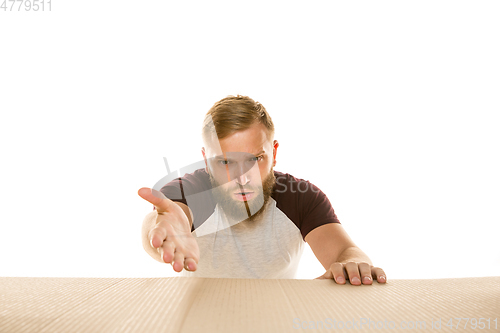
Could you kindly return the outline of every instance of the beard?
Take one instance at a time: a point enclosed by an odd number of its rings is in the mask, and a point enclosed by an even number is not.
[[[241,202],[234,199],[234,193],[238,191],[238,185],[228,189],[223,186],[212,175],[209,169],[208,170],[210,181],[212,185],[212,193],[215,200],[220,206],[228,218],[234,220],[233,222],[238,223],[244,221],[254,221],[261,217],[266,210],[267,205],[272,194],[276,181],[276,180],[272,166],[267,176],[257,188],[245,186],[245,189],[251,189],[254,193],[254,197],[250,200]]]

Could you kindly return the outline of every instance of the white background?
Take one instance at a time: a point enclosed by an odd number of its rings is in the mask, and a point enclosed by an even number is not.
[[[337,215],[353,240],[392,279],[500,276],[499,222],[500,184],[499,134],[500,90],[500,4],[495,1],[255,1],[249,2],[191,1],[181,4],[171,1],[52,1],[52,12],[0,11],[0,137],[1,141],[0,276],[160,277],[176,275],[170,265],[160,264],[145,254],[140,241],[141,222],[152,206],[137,195],[139,187],[151,187],[166,174],[163,157],[168,157],[172,171],[201,159],[201,124],[204,114],[216,101],[229,95],[242,94],[261,102],[272,116],[279,144],[276,169],[313,182],[328,195]],[[299,278],[315,278],[325,272],[308,248],[301,262]]]

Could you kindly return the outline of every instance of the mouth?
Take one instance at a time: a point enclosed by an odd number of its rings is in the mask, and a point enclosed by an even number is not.
[[[249,191],[245,192],[236,192],[233,194],[238,201],[247,201],[251,199],[252,199],[255,194],[256,193],[252,191]]]

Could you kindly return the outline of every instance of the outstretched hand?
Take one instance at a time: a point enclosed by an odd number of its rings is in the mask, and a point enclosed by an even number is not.
[[[161,260],[166,263],[171,263],[174,271],[179,272],[184,268],[190,271],[196,271],[199,260],[200,254],[198,245],[196,240],[191,233],[190,223],[186,215],[181,207],[171,200],[165,197],[161,192],[148,188],[142,188],[137,192],[143,199],[153,204],[156,208],[157,216],[155,225],[149,232],[148,237],[150,245],[160,254]]]

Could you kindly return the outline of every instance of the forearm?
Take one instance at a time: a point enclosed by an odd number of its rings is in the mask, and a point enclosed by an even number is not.
[[[371,265],[372,265],[372,263],[368,256],[360,249],[357,247],[349,247],[344,250],[339,256],[337,260],[337,262],[345,263],[350,262],[365,262]]]

